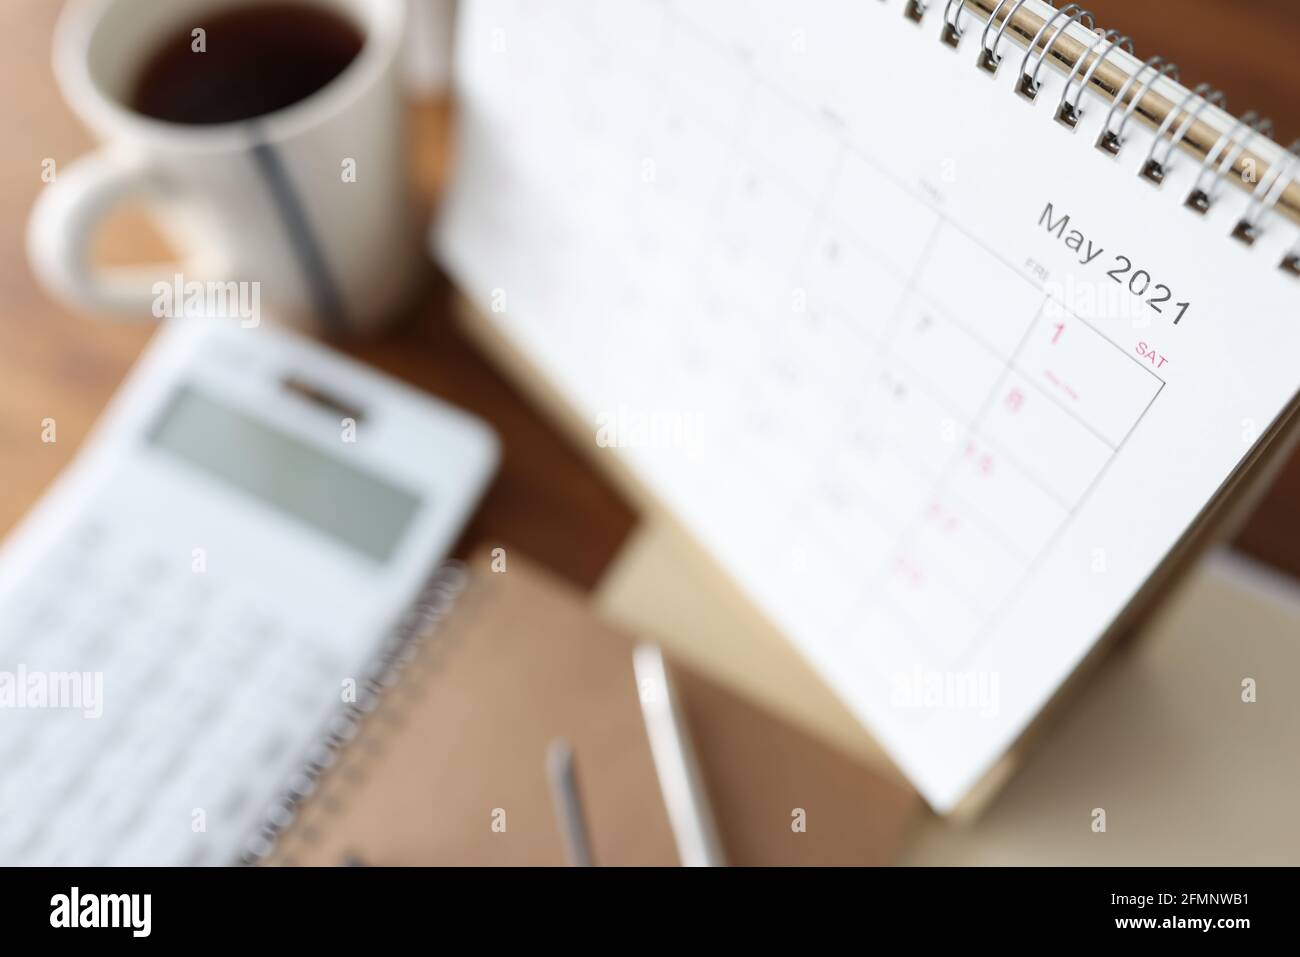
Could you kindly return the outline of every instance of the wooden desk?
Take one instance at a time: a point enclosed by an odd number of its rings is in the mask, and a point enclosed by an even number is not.
[[[23,238],[27,215],[41,186],[41,162],[49,156],[62,166],[91,147],[90,139],[58,95],[49,68],[50,37],[58,6],[45,0],[6,0],[0,6],[0,58],[7,81],[0,96],[0,126],[7,142],[0,156],[0,370],[0,534],[8,530],[70,459],[152,332],[150,324],[101,323],[68,313],[47,299],[28,270]],[[483,416],[501,433],[506,451],[502,472],[459,546],[462,554],[482,544],[511,543],[583,588],[593,586],[636,521],[632,510],[480,355],[456,329],[451,319],[452,290],[432,265],[423,304],[409,320],[384,338],[351,349],[364,360]],[[1300,8],[1286,0],[1255,0],[1247,14],[1229,0],[1163,0],[1140,5],[1098,0],[1099,20],[1145,39],[1138,52],[1162,51],[1183,64],[1186,78],[1216,80],[1239,110],[1252,105],[1273,113],[1284,141],[1300,132],[1300,105],[1293,92],[1300,84]],[[1237,543],[1242,549],[1300,577],[1300,460],[1292,462]],[[448,160],[445,106],[429,105],[415,108],[414,162],[424,195],[435,196]],[[155,240],[139,215],[111,224],[100,244],[111,258],[129,260],[154,251]],[[41,421],[48,416],[57,420],[58,443],[41,443]]]

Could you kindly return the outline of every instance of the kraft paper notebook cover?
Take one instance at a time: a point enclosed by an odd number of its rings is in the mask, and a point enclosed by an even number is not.
[[[493,572],[486,551],[469,562],[467,579],[441,619],[405,649],[370,711],[335,735],[339,747],[280,835],[269,863],[332,866],[357,861],[371,865],[563,865],[567,861],[545,770],[546,748],[555,737],[566,737],[575,752],[579,784],[597,865],[672,865],[678,862],[647,740],[631,664],[632,641],[594,617],[581,598],[510,550],[505,573]],[[900,846],[919,802],[906,790],[697,675],[674,667],[674,675],[729,864],[865,864],[890,862]],[[795,808],[802,809],[806,831],[791,828]]]

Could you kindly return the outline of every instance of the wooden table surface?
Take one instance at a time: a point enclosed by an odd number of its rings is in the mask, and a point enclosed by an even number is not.
[[[91,140],[60,98],[49,68],[50,36],[59,5],[48,0],[4,0],[0,5],[0,57],[6,80],[0,98],[0,124],[7,143],[0,156],[0,366],[0,533],[7,532],[69,460],[153,331],[149,324],[99,322],[71,313],[50,301],[36,284],[27,265],[23,239],[27,215],[42,184],[41,163],[48,156],[62,166],[90,148]],[[458,548],[462,553],[482,544],[511,543],[583,588],[593,585],[637,520],[632,510],[453,326],[453,291],[432,265],[421,308],[388,335],[350,349],[360,358],[486,418],[502,436],[505,453],[502,471]],[[1284,143],[1300,133],[1300,5],[1288,0],[1254,0],[1249,6],[1225,0],[1149,0],[1139,5],[1119,0],[1095,0],[1099,21],[1137,36],[1139,54],[1161,52],[1180,62],[1187,81],[1209,80],[1224,88],[1234,109],[1259,108],[1276,118]],[[1300,577],[1300,457],[1292,461],[1237,543],[1244,550]],[[448,159],[445,106],[414,107],[413,167],[424,196],[436,196]],[[157,253],[156,242],[142,215],[128,213],[107,227],[98,244],[107,258],[129,260]],[[41,421],[49,416],[57,421],[58,442],[41,442]]]

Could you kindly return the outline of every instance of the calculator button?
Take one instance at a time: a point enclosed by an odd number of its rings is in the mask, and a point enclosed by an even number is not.
[[[192,574],[185,555],[127,545],[108,525],[87,522],[72,529],[0,603],[0,667],[21,662],[32,670],[87,672],[100,699],[83,696],[74,708],[17,709],[0,714],[0,760],[7,773],[0,777],[0,859],[20,863],[114,864],[223,863],[221,848],[236,848],[293,772],[338,699],[345,668],[328,624],[282,617],[273,598],[209,574]],[[201,809],[206,814],[207,832],[193,831],[194,813]],[[93,703],[100,717],[84,714]]]

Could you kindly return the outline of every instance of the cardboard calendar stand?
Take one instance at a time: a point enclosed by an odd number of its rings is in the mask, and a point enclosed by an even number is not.
[[[456,311],[460,326],[638,509],[642,521],[598,587],[595,602],[608,618],[663,645],[670,653],[734,691],[769,708],[785,720],[877,769],[905,788],[908,784],[877,742],[815,673],[810,665],[747,598],[741,589],[645,486],[615,450],[596,445],[594,427],[582,419],[532,361],[486,316],[461,296]],[[1300,400],[1298,396],[1218,491],[1180,541],[1036,719],[950,817],[959,820],[976,819],[1021,764],[1026,753],[1074,698],[1117,643],[1139,634],[1139,627],[1210,546],[1232,536],[1300,439]]]

